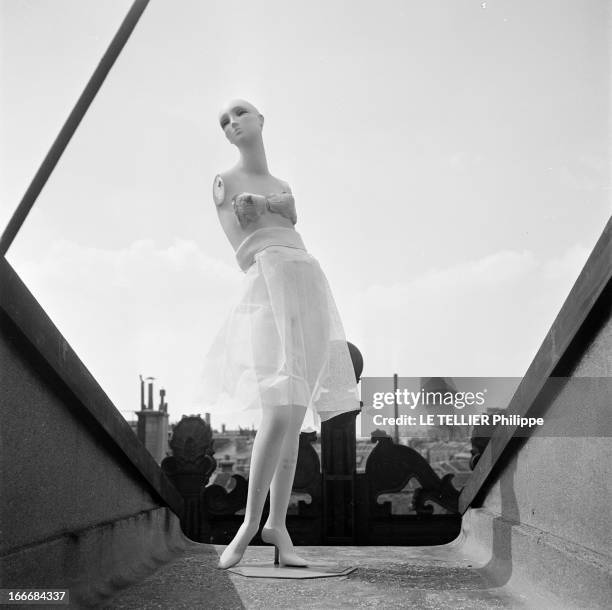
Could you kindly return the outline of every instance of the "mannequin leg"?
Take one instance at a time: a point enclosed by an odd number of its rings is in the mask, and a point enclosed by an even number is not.
[[[299,438],[300,430],[306,411],[306,407],[293,407],[293,416],[290,428],[284,438],[282,444],[278,463],[271,482],[270,491],[270,512],[265,526],[272,528],[284,528],[286,519],[287,511],[296,470],[299,445]]]
[[[262,540],[275,545],[279,549],[281,563],[294,566],[307,566],[307,561],[295,554],[293,544],[286,527],[286,516],[295,474],[299,445],[299,433],[306,411],[306,407],[292,406],[291,422],[283,440],[278,463],[271,482],[270,491],[270,511],[269,516],[262,530]]]
[[[274,528],[281,528],[285,527],[286,516],[295,474],[299,445],[299,433],[305,412],[305,407],[303,412],[296,411],[294,420],[290,429],[285,436],[282,444],[278,463],[273,476],[270,487],[270,511],[266,526]]]
[[[295,413],[295,409],[303,409],[302,420],[305,412],[305,407],[296,407],[281,406],[264,408],[260,425],[255,438],[252,451],[249,477],[247,501],[244,521],[234,538],[221,555],[218,567],[227,568],[236,564],[240,560],[253,536],[257,533],[264,505],[273,476],[277,468],[282,447],[286,437],[297,438],[295,431],[296,425],[298,434],[302,421]]]

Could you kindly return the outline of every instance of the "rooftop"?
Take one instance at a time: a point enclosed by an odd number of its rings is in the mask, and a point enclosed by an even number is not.
[[[350,575],[340,577],[309,579],[250,578],[215,568],[224,546],[192,543],[182,554],[146,578],[121,591],[116,591],[110,603],[114,609],[141,608],[163,608],[182,609],[205,608],[225,609],[286,608],[334,609],[347,608],[441,608],[458,607],[469,609],[554,607],[554,601],[533,592],[529,596],[496,583],[483,564],[470,557],[456,543],[435,547],[299,547],[299,553],[316,564],[334,564],[340,568],[357,567]],[[271,563],[274,553],[270,546],[250,546],[241,564]]]

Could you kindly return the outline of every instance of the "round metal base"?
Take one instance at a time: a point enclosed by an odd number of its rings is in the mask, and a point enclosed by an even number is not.
[[[346,568],[342,570],[332,564],[326,564],[322,563],[312,564],[306,567],[279,566],[272,563],[268,564],[260,564],[255,563],[236,566],[228,569],[227,571],[247,577],[254,578],[270,578],[303,579],[324,578],[344,576],[356,570],[356,567]]]

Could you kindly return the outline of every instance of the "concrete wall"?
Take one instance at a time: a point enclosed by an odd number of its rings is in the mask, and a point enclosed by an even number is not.
[[[606,607],[612,594],[610,567],[612,563],[611,491],[612,469],[612,443],[610,437],[572,438],[573,426],[580,420],[596,422],[611,417],[610,396],[600,398],[598,412],[594,412],[592,405],[582,403],[568,385],[548,404],[543,417],[551,423],[517,445],[482,496],[480,508],[470,508],[464,516],[467,544],[474,552],[479,546],[485,562],[496,575],[501,585],[514,580],[519,587],[541,587],[558,595],[558,607],[579,608]],[[612,377],[612,320],[608,317],[577,360],[572,377]],[[557,435],[561,421],[567,421],[565,436],[546,437],[553,426]]]
[[[31,324],[18,325],[0,308],[1,423],[0,428],[0,586],[4,588],[34,588],[55,587],[70,588],[73,599],[79,603],[95,603],[112,583],[114,588],[124,577],[131,581],[191,543],[181,531],[177,512],[182,512],[182,499],[106,396],[47,319],[29,301]],[[61,346],[59,361],[52,366],[49,361],[58,353],[57,346]],[[12,312],[25,312],[28,307],[15,305]],[[38,337],[40,345],[32,344]]]
[[[153,498],[151,491],[141,484],[139,474],[133,471],[117,451],[109,450],[110,444],[98,428],[79,414],[79,404],[39,375],[38,371],[14,342],[9,342],[4,334],[0,343],[0,366],[2,370],[2,444],[1,449],[2,495],[2,528],[1,553],[105,521],[117,519],[159,507],[160,503]]]
[[[570,389],[558,394],[545,412],[545,425],[534,433],[511,459],[484,499],[482,506],[495,514],[503,514],[506,519],[526,524],[601,553],[610,554],[612,549],[611,505],[612,455],[612,443],[610,437],[571,438],[574,431],[570,422],[566,430],[567,437],[546,437],[547,427],[546,421],[556,417],[572,422],[571,411],[579,410],[584,418],[595,419],[596,414],[587,412],[584,405],[577,405]],[[584,354],[571,377],[612,377],[612,321],[608,320]],[[612,406],[608,401],[607,406],[609,417]]]

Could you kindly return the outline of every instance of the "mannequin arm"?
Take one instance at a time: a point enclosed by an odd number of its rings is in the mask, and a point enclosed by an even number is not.
[[[277,213],[290,220],[294,226],[297,222],[297,215],[295,205],[295,201],[292,193],[282,193],[278,194],[271,194],[266,197],[266,205],[268,210],[274,213]]]
[[[242,193],[234,197],[232,201],[233,208],[240,224],[244,228],[251,222],[255,220],[267,210],[273,213],[276,213],[288,219],[295,225],[297,222],[297,216],[294,197],[290,192],[277,193],[271,194],[266,197],[260,195],[248,193]]]
[[[265,212],[267,206],[265,197],[259,195],[247,193],[242,193],[232,198],[232,203],[234,211],[242,228],[245,228],[250,222],[255,220]]]

